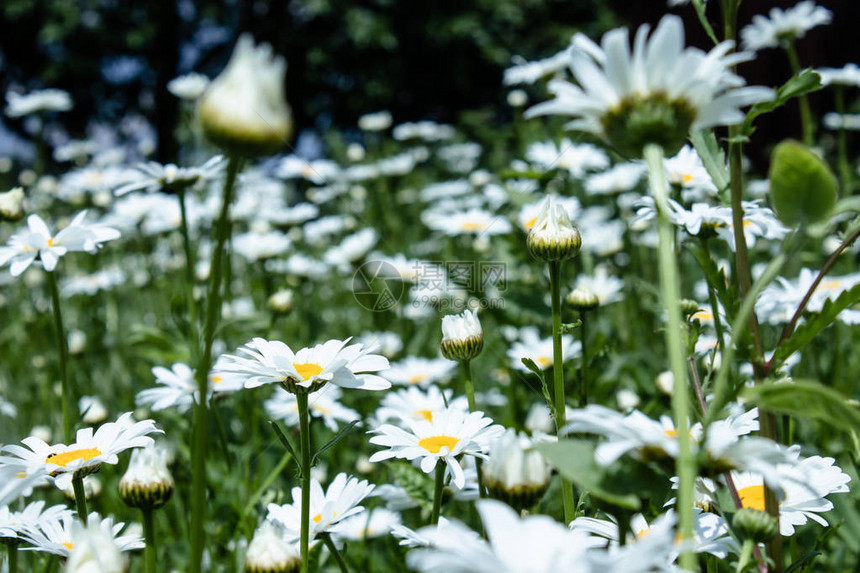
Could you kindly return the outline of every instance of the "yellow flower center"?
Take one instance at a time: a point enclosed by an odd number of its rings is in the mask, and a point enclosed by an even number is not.
[[[460,440],[455,437],[441,435],[443,436],[432,436],[419,440],[418,445],[433,454],[439,453],[442,447],[447,447],[450,453]]]
[[[708,310],[700,310],[692,315],[692,318],[705,322],[712,322],[714,318],[712,311]]]
[[[313,517],[312,520],[317,524],[318,524],[322,521],[322,517],[321,513]],[[333,511],[333,518],[337,518],[337,513]]]
[[[299,375],[306,381],[319,374],[324,370],[320,365],[312,363],[302,363],[300,364],[294,363],[293,366]]]
[[[763,485],[755,485],[742,488],[737,491],[743,507],[754,509],[761,511],[765,511],[765,489]]]
[[[429,377],[425,374],[414,374],[408,378],[408,382],[411,384],[416,384],[421,382],[427,379]]]
[[[417,410],[413,413],[415,418],[422,418],[428,421],[432,421],[432,410]]]
[[[685,185],[689,183],[693,180],[693,175],[689,174],[681,174],[681,183]]]
[[[65,542],[61,544],[66,547],[70,552],[73,550],[73,543],[69,542]]]
[[[219,383],[223,381],[223,378],[219,376],[213,376],[210,378],[213,384],[213,385],[217,385]]]
[[[678,437],[678,433],[677,429],[666,429],[668,430],[664,430],[665,434],[669,437],[673,438],[677,438]]]
[[[86,461],[96,457],[102,454],[97,448],[87,448],[85,449],[72,450],[67,452],[52,454],[47,457],[45,461],[46,463],[50,463],[64,467],[71,462],[80,459]]]
[[[530,230],[533,227],[537,220],[537,216],[535,216],[528,220],[524,225],[526,230]]]
[[[823,281],[819,284],[821,289],[832,290],[838,290],[843,288],[843,283],[841,279],[831,279],[829,280]]]
[[[551,365],[552,361],[549,357],[545,356],[541,356],[536,359],[537,364],[543,368],[545,368]]]
[[[54,245],[54,239],[53,237],[48,239],[47,244],[48,247],[53,247]]]
[[[479,231],[485,228],[484,224],[477,222],[472,221],[468,221],[461,224],[461,229],[468,232],[473,231]]]

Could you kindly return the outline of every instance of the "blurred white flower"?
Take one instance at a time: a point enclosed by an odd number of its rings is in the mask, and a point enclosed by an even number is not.
[[[760,15],[753,16],[751,24],[744,27],[740,33],[744,49],[757,51],[766,48],[778,47],[782,41],[791,41],[802,38],[812,28],[830,23],[832,19],[832,13],[828,9],[816,5],[813,0],[803,0],[790,9],[772,8],[767,17]]]

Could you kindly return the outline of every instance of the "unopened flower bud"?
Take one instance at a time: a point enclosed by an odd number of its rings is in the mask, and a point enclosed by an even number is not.
[[[274,314],[281,315],[288,315],[293,309],[293,302],[294,294],[291,289],[282,289],[271,295],[268,300],[268,307]]]
[[[750,508],[742,508],[735,513],[732,524],[741,537],[752,540],[757,543],[761,543],[766,542],[773,538],[778,532],[778,525],[777,520],[766,512]]]
[[[472,310],[466,310],[460,315],[447,315],[442,318],[442,328],[443,338],[441,344],[442,355],[447,359],[460,361],[472,359],[479,355],[483,347],[483,331],[476,312]]]
[[[0,194],[0,220],[15,221],[23,218],[24,214],[23,204],[24,200],[24,193],[22,187],[17,187]]]
[[[698,302],[694,300],[688,299],[681,299],[679,302],[680,309],[682,314],[686,316],[690,316],[698,312],[700,307]]]
[[[567,213],[561,205],[555,202],[553,197],[549,196],[545,201],[536,221],[530,230],[527,237],[527,247],[532,256],[542,261],[551,262],[567,260],[578,254],[582,243],[580,232],[571,223]]]
[[[575,288],[567,297],[567,301],[570,306],[580,311],[587,311],[595,309],[599,306],[599,297],[589,289],[581,286]]]
[[[551,475],[551,468],[541,454],[532,448],[532,441],[524,435],[519,435],[511,429],[490,444],[489,460],[484,466],[484,479],[491,496],[507,503],[518,510],[526,509],[538,502],[548,488]]]
[[[285,144],[292,131],[291,113],[285,97],[284,86],[286,63],[283,58],[273,56],[271,46],[265,43],[255,47],[250,35],[242,35],[227,66],[200,98],[197,109],[202,128],[208,140],[232,153],[252,157],[263,156],[275,152]]]
[[[66,562],[64,573],[124,573],[127,569],[127,560],[125,556],[116,544],[109,531],[105,531],[100,525],[98,520],[93,520],[87,527],[80,523],[75,523],[72,529],[71,552]]]
[[[286,540],[284,529],[273,522],[266,520],[258,527],[251,542],[248,547],[245,559],[244,567],[245,573],[291,573],[301,570],[301,557],[295,546]]]
[[[120,496],[124,503],[132,507],[155,509],[160,507],[167,503],[173,493],[174,485],[174,480],[167,467],[166,460],[166,450],[156,445],[148,447],[135,449],[132,453],[128,469],[121,479],[119,485]]]

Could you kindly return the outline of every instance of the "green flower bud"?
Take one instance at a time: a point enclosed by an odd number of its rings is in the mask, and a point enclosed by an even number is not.
[[[287,542],[283,528],[273,522],[266,520],[257,529],[247,551],[244,564],[245,573],[294,573],[299,571],[301,567],[301,557],[295,545]]]
[[[671,100],[662,92],[643,97],[627,97],[607,113],[602,119],[604,131],[609,141],[621,154],[631,158],[641,158],[646,145],[655,144],[662,147],[667,157],[675,156],[685,144],[690,128],[696,118],[696,111],[686,100]]]
[[[680,299],[679,303],[682,314],[686,316],[691,316],[699,311],[699,304],[697,301],[688,299]]]
[[[542,261],[551,262],[567,260],[578,254],[581,247],[581,237],[579,231],[572,225],[566,212],[563,207],[555,202],[552,196],[548,196],[535,223],[530,230],[527,237],[527,247],[532,256]]]
[[[447,315],[442,318],[442,326],[443,338],[441,342],[441,351],[443,356],[448,359],[457,361],[470,360],[478,356],[483,348],[483,331],[476,312],[470,309],[459,315]]]
[[[771,200],[777,215],[782,222],[790,226],[815,223],[827,218],[833,209],[837,198],[837,180],[827,164],[807,147],[796,141],[787,140],[777,145],[772,154],[769,173]]]
[[[741,537],[752,540],[757,543],[767,542],[775,536],[778,532],[778,524],[776,519],[772,516],[763,511],[750,508],[742,508],[735,513],[732,524]]]
[[[164,506],[172,495],[174,488],[174,480],[167,467],[166,460],[166,450],[154,445],[149,447],[135,449],[132,454],[128,469],[121,479],[119,485],[120,498],[128,505],[132,507],[155,509]]]
[[[580,286],[575,288],[571,293],[569,293],[566,300],[570,306],[580,311],[587,311],[592,310],[598,307],[600,302],[598,297],[589,289]]]

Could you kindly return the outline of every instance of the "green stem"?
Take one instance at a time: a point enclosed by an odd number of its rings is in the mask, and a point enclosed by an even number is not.
[[[433,505],[430,524],[435,526],[438,522],[440,514],[443,491],[444,487],[445,463],[438,459],[435,472],[435,483]]]
[[[345,561],[340,553],[337,549],[329,533],[326,533],[321,536],[326,546],[333,557],[334,557],[341,572],[342,573],[349,573],[349,571]]]
[[[146,573],[156,573],[157,551],[155,531],[152,508],[142,508],[145,542],[145,559]]]
[[[848,156],[847,133],[843,123],[840,122],[840,126],[837,133],[838,167],[840,173],[841,185],[841,196],[850,196],[853,189],[853,178]],[[840,85],[835,85],[835,108],[841,119],[845,115],[844,87]]]
[[[192,478],[191,573],[200,573],[205,539],[204,524],[206,517],[206,454],[208,443],[208,428],[209,416],[207,400],[209,372],[212,364],[212,347],[217,323],[220,316],[221,304],[220,290],[221,288],[223,251],[230,224],[229,211],[240,163],[239,157],[231,156],[228,163],[223,192],[222,205],[215,229],[216,240],[211,259],[206,306],[204,333],[204,348],[195,374],[199,393],[194,416],[194,441],[192,449]]]
[[[7,545],[8,553],[8,573],[18,573],[18,552],[17,541]]]
[[[471,360],[461,360],[460,362],[462,375],[464,380],[464,386],[467,397],[470,412],[477,411],[475,399],[474,388],[470,365]],[[485,489],[483,484],[482,471],[482,460],[476,457],[476,469],[479,493],[480,498],[485,498]]]
[[[195,267],[196,259],[194,255],[189,233],[186,200],[186,189],[182,188],[177,190],[177,196],[180,208],[181,217],[180,230],[182,238],[186,265],[185,266],[186,299],[188,310],[189,322],[191,330],[191,338],[194,343],[192,346],[195,352],[198,344],[198,329],[197,306],[194,299]]]
[[[689,428],[689,393],[682,338],[682,321],[679,303],[679,278],[675,248],[675,228],[669,219],[668,189],[663,167],[664,154],[661,146],[647,145],[643,153],[649,169],[649,182],[656,206],[659,248],[659,266],[661,297],[668,314],[668,323],[666,329],[666,341],[670,365],[674,380],[672,406],[678,438],[679,452],[676,464],[676,472],[679,478],[678,501],[676,505],[679,515],[680,534],[683,540],[693,540],[694,512],[694,486],[696,475],[696,465],[692,450]],[[679,567],[691,571],[697,569],[696,555],[685,545],[686,550],[680,555]]]
[[[741,554],[736,567],[736,573],[742,573],[748,564],[750,560],[752,555],[752,551],[754,547],[754,542],[750,539],[745,539],[743,543]]]
[[[68,376],[68,349],[63,322],[60,304],[59,291],[55,272],[46,272],[51,298],[57,347],[59,352],[62,389],[62,407],[64,440],[66,444],[72,444],[72,427],[71,404],[72,400],[70,384]]]
[[[716,294],[717,285],[708,284],[709,300],[711,306],[714,319],[714,324],[719,344],[720,353],[724,350],[725,346],[724,332],[722,326]],[[707,258],[713,260],[709,247],[709,240],[706,238],[702,238],[701,242],[703,247],[703,252]],[[708,282],[708,274],[705,273],[706,282]]]
[[[563,372],[561,317],[560,276],[560,261],[549,262],[549,270],[551,287],[553,352],[553,369],[556,434],[560,435],[561,431],[565,424],[565,393]],[[575,516],[575,504],[571,482],[566,478],[562,476],[562,487],[563,513],[566,525],[572,522]]]
[[[588,370],[587,359],[587,339],[586,320],[587,311],[580,311],[580,324],[581,350],[582,356],[580,366],[580,380],[581,386],[579,408],[585,408],[588,404],[588,381],[587,374]]]
[[[309,562],[308,560],[310,524],[310,458],[310,426],[308,400],[308,393],[300,390],[296,395],[299,416],[300,430],[301,480],[302,497],[301,506],[301,538],[300,547],[302,562],[302,573],[308,573]]]
[[[84,483],[83,482],[83,476],[77,474],[77,471],[73,476],[72,482],[78,516],[81,520],[84,526],[86,526],[88,521],[88,514]]]
[[[814,141],[814,135],[815,127],[812,120],[812,116],[809,101],[807,95],[799,95],[798,100],[801,118],[803,141],[807,146],[812,146]],[[795,77],[799,75],[801,71],[800,64],[794,41],[785,41],[784,46],[788,57],[792,72]]]

